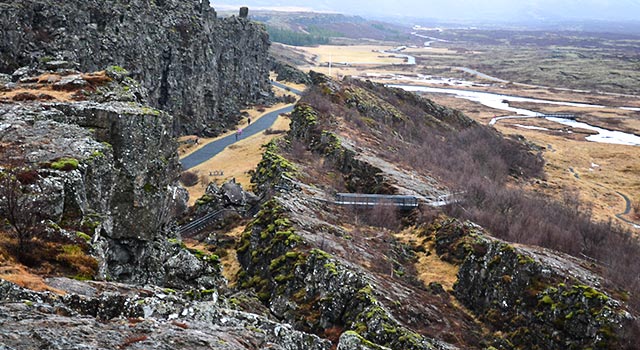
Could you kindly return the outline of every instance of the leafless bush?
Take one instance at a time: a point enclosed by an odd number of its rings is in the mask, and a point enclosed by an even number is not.
[[[575,193],[567,192],[561,202],[505,184],[512,179],[542,178],[544,162],[540,154],[532,151],[519,140],[506,138],[490,128],[467,122],[459,115],[423,100],[377,86],[368,89],[401,111],[406,117],[393,120],[375,120],[375,124],[362,122],[366,116],[351,108],[335,102],[334,98],[317,87],[311,88],[304,98],[327,121],[331,115],[341,115],[353,128],[365,131],[373,125],[379,135],[390,135],[378,139],[382,144],[383,156],[395,162],[407,164],[416,169],[428,169],[430,173],[462,194],[459,203],[447,207],[446,213],[452,216],[473,221],[485,227],[496,236],[510,241],[541,246],[559,250],[580,258],[597,261],[604,268],[606,277],[617,286],[622,286],[634,295],[640,294],[640,265],[634,262],[640,254],[640,243],[628,232],[610,222],[597,222],[593,220],[590,207],[584,205]],[[373,224],[384,224],[392,214],[383,207],[374,209],[377,213],[368,218],[358,211],[353,212],[355,220],[372,220]],[[434,114],[457,129],[442,128],[430,122]],[[631,298],[630,302],[635,309],[640,311],[640,298]],[[635,203],[633,215],[640,216],[640,203]]]
[[[180,181],[184,186],[189,187],[195,186],[199,182],[199,178],[197,174],[195,172],[189,171],[184,171],[180,176]]]
[[[366,213],[365,219],[366,223],[372,226],[377,227],[386,228],[392,230],[397,229],[400,225],[400,218],[399,211],[397,207],[391,203],[383,201],[374,206],[371,210]]]
[[[296,100],[296,98],[292,95],[286,95],[282,97],[283,102],[286,103],[290,104],[295,102]]]
[[[267,135],[271,135],[280,134],[286,133],[286,130],[278,129],[268,128],[263,132]]]
[[[309,152],[306,147],[306,144],[298,139],[292,139],[290,143],[289,150],[289,151],[291,155],[294,160],[304,160],[308,159],[310,155]]]

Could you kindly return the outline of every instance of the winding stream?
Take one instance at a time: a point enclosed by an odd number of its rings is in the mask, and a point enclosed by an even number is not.
[[[399,58],[403,58],[407,61],[403,64],[412,65],[416,65],[416,58],[413,56],[401,53],[401,51],[407,48],[403,46],[391,50],[381,51],[383,53],[388,54],[394,57]]]
[[[555,101],[499,94],[484,92],[419,86],[403,85],[388,85],[391,87],[399,88],[413,92],[422,92],[455,95],[456,97],[479,103],[491,108],[507,111],[516,114],[515,116],[502,117],[494,118],[490,123],[491,126],[501,119],[512,118],[521,118],[542,117],[542,114],[527,109],[511,107],[508,102],[527,102],[577,107],[588,108],[617,108],[623,110],[639,111],[640,108],[630,107],[609,107],[600,105],[572,102]],[[545,117],[545,119],[574,128],[586,129],[599,133],[585,138],[589,141],[603,143],[640,146],[640,136],[633,134],[605,129],[571,119],[551,117]]]

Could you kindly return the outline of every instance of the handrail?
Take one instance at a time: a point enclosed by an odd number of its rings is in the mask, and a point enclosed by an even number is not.
[[[216,218],[222,213],[230,211],[236,211],[232,209],[221,209],[214,212],[207,213],[205,215],[177,228],[177,232],[182,235],[188,232],[195,231],[197,232],[203,229],[211,223],[212,219]]]

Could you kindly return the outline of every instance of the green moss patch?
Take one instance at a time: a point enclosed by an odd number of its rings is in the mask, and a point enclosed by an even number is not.
[[[50,166],[53,169],[63,171],[72,171],[77,169],[79,165],[79,161],[77,159],[73,158],[61,158],[51,163]]]

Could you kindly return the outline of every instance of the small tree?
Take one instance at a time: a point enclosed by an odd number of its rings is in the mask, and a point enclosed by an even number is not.
[[[42,216],[39,212],[38,207],[38,202],[35,197],[31,194],[27,186],[31,185],[37,181],[37,173],[33,170],[17,167],[11,167],[0,171],[0,220],[9,224],[15,232],[17,239],[17,255],[20,260],[24,260],[27,255],[29,247],[28,245],[34,234],[38,229],[38,224],[42,221]]]

